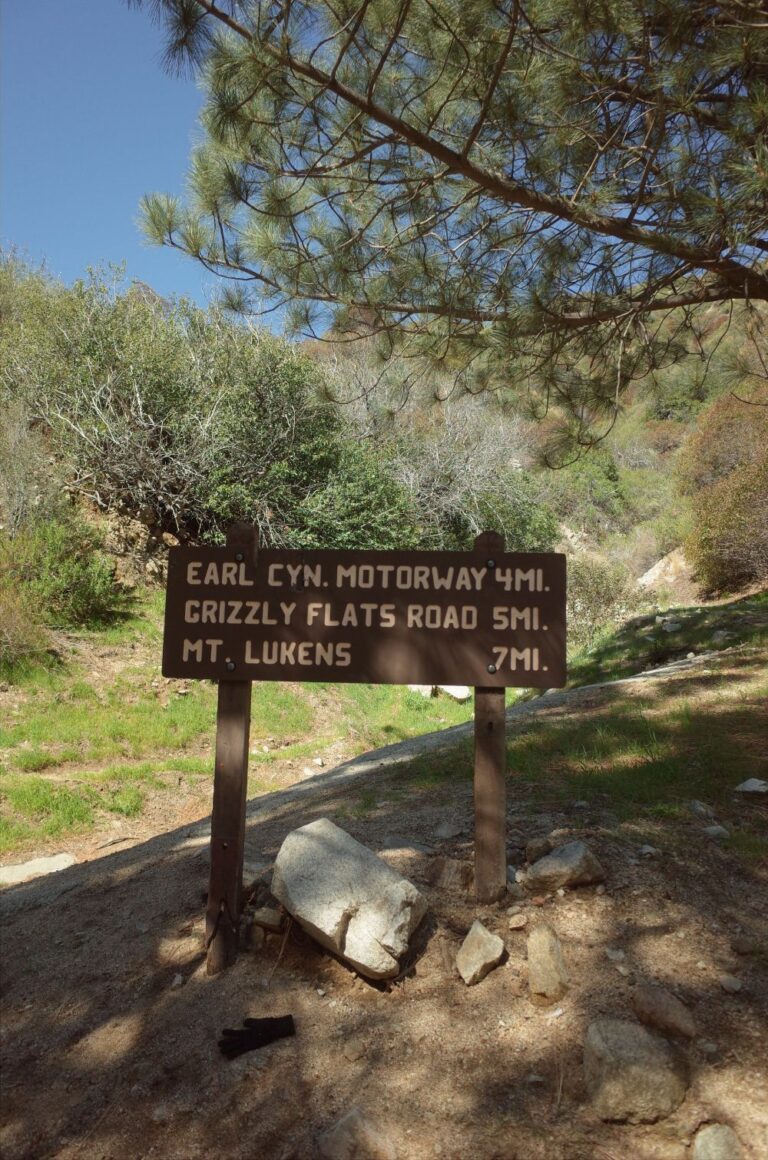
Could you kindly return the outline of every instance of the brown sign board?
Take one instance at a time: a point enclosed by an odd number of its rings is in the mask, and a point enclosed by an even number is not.
[[[233,547],[172,548],[169,557],[162,672],[166,677],[260,680],[422,684],[458,684],[487,687],[559,687],[565,683],[565,556],[553,553],[499,553],[491,560],[486,552],[290,550],[260,549],[255,565]]]

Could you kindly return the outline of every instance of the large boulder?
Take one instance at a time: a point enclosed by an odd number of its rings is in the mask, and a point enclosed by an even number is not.
[[[399,960],[406,950],[412,934],[426,913],[428,903],[416,888],[372,852],[328,819],[320,819],[291,832],[285,839],[276,860],[271,889],[274,896],[303,928],[322,945],[340,956],[363,975],[375,979],[392,978],[400,972]]]
[[[623,1020],[598,1017],[588,1028],[584,1046],[584,1073],[586,1085],[596,1114],[605,1121],[654,1122],[671,1114],[684,1099],[688,1085],[688,1068],[682,1055],[668,1043],[637,1024]]]

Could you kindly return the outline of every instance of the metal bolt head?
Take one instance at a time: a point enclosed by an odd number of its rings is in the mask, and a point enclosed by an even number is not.
[[[488,559],[490,560],[487,560],[487,567],[490,569],[494,569],[496,565],[496,561],[492,559]]]
[[[235,556],[235,561],[239,563],[244,561],[244,557],[242,553],[236,553]]]
[[[487,670],[489,674],[494,674],[497,672],[497,668],[495,664],[490,664],[487,666]]]
[[[236,667],[234,662],[231,661],[227,661],[225,666],[227,671],[234,671]]]

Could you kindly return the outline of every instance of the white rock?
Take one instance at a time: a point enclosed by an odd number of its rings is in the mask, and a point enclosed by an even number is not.
[[[692,1155],[692,1160],[742,1160],[743,1153],[735,1132],[728,1125],[716,1124],[710,1124],[699,1129],[694,1140]]]
[[[475,920],[458,953],[456,960],[456,967],[465,983],[469,986],[478,983],[490,973],[498,964],[503,956],[505,949],[502,939],[488,930],[479,920]]]
[[[434,835],[436,839],[443,840],[448,840],[461,835],[464,831],[464,826],[447,821],[444,821],[437,826]]]
[[[712,825],[704,828],[704,832],[710,837],[714,839],[726,838],[730,836],[729,832],[724,826],[717,824]]]
[[[407,685],[409,691],[420,695],[426,699],[433,697],[434,686],[428,685]]]
[[[271,888],[274,896],[311,936],[324,946],[338,954],[368,978],[390,978],[398,974],[400,958],[407,948],[410,937],[426,913],[427,902],[417,889],[373,853],[328,819],[323,818],[295,830],[286,837],[278,854]]]
[[[358,1108],[354,1107],[317,1139],[318,1152],[322,1160],[398,1160],[394,1146],[379,1126],[366,1117]]]
[[[584,1072],[586,1085],[596,1114],[605,1121],[654,1122],[668,1115],[677,1108],[685,1096],[688,1084],[688,1073],[683,1057],[666,1042],[635,1023],[611,1018],[598,1018],[589,1026],[584,1047]]]
[[[768,782],[757,778],[750,778],[745,781],[736,787],[735,792],[751,794],[763,794],[768,793]]]
[[[568,843],[554,850],[549,854],[533,863],[529,868],[526,875],[526,885],[529,890],[554,890],[562,886],[572,886],[600,882],[605,878],[604,870],[596,857],[585,843],[579,840]]]
[[[439,685],[439,689],[453,699],[462,703],[470,700],[472,693],[471,688],[467,686],[451,686]]]
[[[0,886],[19,884],[34,878],[63,870],[75,864],[76,860],[74,856],[66,853],[45,857],[40,857],[23,863],[0,868]]]

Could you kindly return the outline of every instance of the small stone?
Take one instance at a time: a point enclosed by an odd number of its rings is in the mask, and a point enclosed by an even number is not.
[[[182,987],[184,982],[184,978],[181,974],[177,973],[174,977],[171,984],[171,988],[174,989]]]
[[[719,982],[721,989],[730,994],[736,994],[742,990],[743,984],[740,979],[732,975],[725,975],[720,977]]]
[[[444,821],[435,830],[435,838],[439,840],[448,840],[460,836],[464,831],[464,827],[459,824],[453,823],[449,821]]]
[[[529,863],[533,863],[544,857],[552,851],[553,847],[552,841],[547,837],[541,837],[532,839],[527,843],[525,851],[526,855],[526,859]]]
[[[526,1077],[526,1083],[533,1085],[543,1085],[545,1082],[545,1077],[539,1075],[535,1073],[529,1073]]]
[[[319,757],[312,760],[315,767],[321,768],[325,768],[326,763],[324,759]]]
[[[396,1150],[379,1125],[363,1115],[359,1108],[353,1107],[334,1124],[330,1129],[317,1138],[318,1153],[322,1160],[397,1160]]]
[[[543,922],[537,924],[529,933],[527,943],[528,965],[528,982],[532,1000],[540,1004],[554,1003],[563,996],[570,980],[564,961],[560,940],[551,926]]]
[[[696,816],[706,818],[710,818],[714,816],[714,812],[711,807],[698,800],[694,799],[691,802],[689,807],[691,812]]]
[[[466,891],[470,887],[473,877],[473,869],[470,863],[440,856],[434,859],[428,868],[426,879],[431,885],[440,889]]]
[[[719,1048],[717,1044],[711,1041],[701,1041],[698,1045],[703,1054],[709,1057],[717,1056],[719,1052]]]
[[[356,1036],[345,1041],[343,1049],[343,1055],[348,1061],[353,1062],[361,1058],[366,1054],[367,1048],[365,1040],[362,1037]]]
[[[664,1032],[678,1035],[691,1040],[696,1034],[696,1026],[693,1017],[687,1007],[669,991],[658,985],[644,983],[637,986],[632,993],[630,1001],[633,1011],[642,1022],[655,1027]]]
[[[685,1096],[688,1085],[688,1073],[684,1058],[671,1045],[634,1023],[610,1018],[597,1018],[588,1028],[584,1046],[584,1074],[587,1089],[597,1115],[603,1120],[636,1123],[651,1123],[667,1116],[679,1106]]]
[[[621,962],[625,959],[626,955],[624,950],[616,948],[605,948],[605,955],[611,962]]]
[[[500,937],[490,932],[479,920],[475,920],[458,953],[456,960],[456,968],[467,986],[475,985],[487,976],[500,962],[505,952],[504,943]]]
[[[661,850],[649,844],[643,844],[638,851],[640,857],[653,857],[661,855]]]
[[[768,781],[752,777],[743,782],[735,788],[735,792],[750,794],[764,794],[768,793]]]
[[[551,853],[535,862],[528,870],[526,878],[526,886],[532,891],[545,889],[554,890],[562,886],[574,886],[602,881],[606,874],[595,855],[583,841],[577,840],[555,849]]]
[[[589,802],[585,800],[578,800],[573,802],[573,809],[580,810],[585,810],[589,809]]]
[[[598,895],[604,895],[606,892],[606,885],[602,883],[597,885],[595,892]]]
[[[261,907],[254,910],[252,917],[252,924],[270,932],[276,933],[282,930],[284,923],[284,916],[283,912],[275,908],[267,907]]]
[[[412,685],[407,686],[409,691],[417,694],[426,699],[432,698],[435,687],[431,685]]]
[[[682,627],[682,624],[678,621],[670,620],[665,622],[662,626],[663,631],[670,633],[679,631]]]
[[[528,924],[528,919],[526,915],[522,913],[512,915],[509,919],[509,929],[512,930],[522,929]]]
[[[704,833],[715,840],[723,838],[728,838],[730,835],[728,830],[724,826],[717,824],[712,825],[704,828]]]
[[[730,944],[733,951],[738,954],[743,956],[747,956],[759,954],[762,946],[758,940],[748,935],[737,934],[731,940]]]
[[[709,1124],[699,1129],[695,1136],[692,1153],[692,1160],[742,1160],[744,1155],[735,1132],[730,1126],[719,1124]]]

